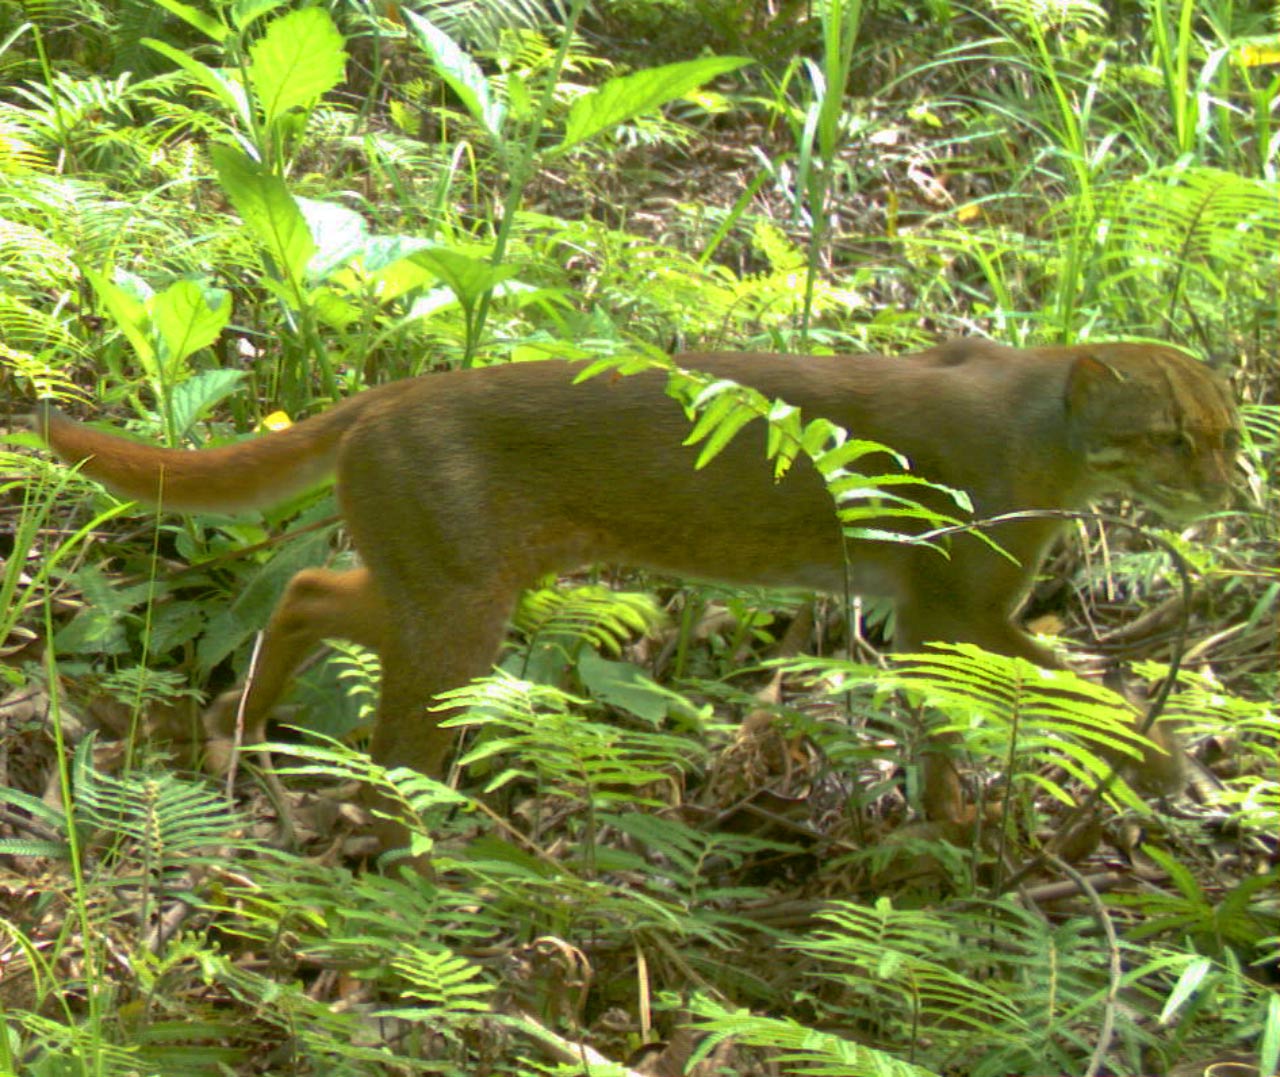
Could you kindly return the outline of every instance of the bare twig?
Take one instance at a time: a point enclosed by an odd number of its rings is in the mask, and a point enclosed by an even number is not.
[[[1104,933],[1108,948],[1108,988],[1104,999],[1102,1020],[1097,1041],[1083,1077],[1095,1077],[1100,1072],[1105,1061],[1114,1030],[1116,1005],[1122,978],[1122,970],[1118,940],[1112,920],[1093,885],[1079,872],[1055,854],[1046,852],[1046,857],[1051,864],[1066,875],[1086,897]]]

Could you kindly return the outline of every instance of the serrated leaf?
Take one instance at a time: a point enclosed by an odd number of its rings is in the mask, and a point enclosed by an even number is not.
[[[203,604],[196,602],[185,602],[179,601],[160,606],[153,612],[148,640],[150,654],[164,654],[197,638],[203,630],[207,619]]]
[[[504,116],[504,108],[493,99],[488,79],[468,54],[464,51],[446,34],[427,19],[406,8],[401,11],[409,26],[413,29],[437,72],[495,143],[501,142]]]
[[[562,141],[549,152],[553,154],[562,153],[614,125],[652,111],[669,102],[684,96],[716,76],[738,68],[751,61],[747,57],[708,57],[665,65],[610,80],[577,100],[570,109]]]
[[[262,38],[250,48],[249,79],[268,128],[292,108],[308,107],[340,83],[344,75],[347,56],[344,47],[344,40],[327,11],[320,7],[311,7],[291,12],[273,21]]]
[[[231,19],[236,28],[242,31],[248,28],[256,20],[278,9],[286,4],[287,0],[237,0],[230,7]]]
[[[7,838],[0,840],[0,854],[15,856],[40,857],[55,860],[66,858],[69,854],[69,847],[66,843],[36,839]]]
[[[197,647],[197,666],[203,673],[208,671],[262,627],[266,623],[287,583],[298,571],[324,561],[328,539],[322,531],[299,536],[285,546],[253,575],[241,580],[235,600],[212,617]]]
[[[28,813],[34,818],[53,828],[60,828],[65,821],[63,810],[52,806],[40,798],[17,789],[0,786],[0,804],[8,804]]]

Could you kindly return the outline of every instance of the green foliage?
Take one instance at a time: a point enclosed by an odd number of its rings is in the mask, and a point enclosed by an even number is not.
[[[575,100],[566,119],[563,137],[549,152],[553,156],[573,149],[621,123],[654,110],[689,93],[717,76],[739,68],[748,61],[741,57],[708,57],[703,59],[666,65],[611,80]]]
[[[212,67],[165,42],[148,38],[144,43],[173,63],[223,107],[228,117],[228,135],[238,131],[251,141],[257,160],[277,175],[289,165],[307,118],[323,95],[334,89],[342,79],[346,58],[343,40],[330,15],[321,8],[305,8],[272,18],[259,38],[248,45],[254,22],[275,5],[228,6],[220,9],[217,20],[177,0],[157,0],[226,51],[227,68]],[[220,21],[230,15],[230,23]]]
[[[507,766],[489,781],[491,791],[520,778],[533,779],[547,786],[552,795],[576,798],[590,792],[608,802],[634,797],[644,787],[669,785],[672,770],[679,772],[690,764],[688,743],[655,729],[632,726],[586,714],[586,703],[553,688],[500,676],[442,695],[442,705],[463,708],[466,715],[449,722],[482,728],[487,734],[463,761],[469,765],[501,755]]]
[[[200,684],[230,682],[285,581],[297,568],[343,558],[330,503],[307,498],[260,521],[119,522],[125,509],[67,470],[5,456],[6,540],[0,594],[8,706],[51,692],[50,716],[6,717],[0,944],[6,987],[0,1071],[55,1075],[250,1073],[549,1073],[553,1031],[629,1054],[639,1040],[608,1030],[614,1014],[678,1041],[691,1019],[708,1033],[687,1063],[814,1074],[1083,1072],[1101,1050],[1111,1073],[1147,1073],[1225,1046],[1275,1069],[1280,1009],[1256,972],[1275,958],[1274,876],[1255,868],[1280,811],[1275,713],[1275,293],[1280,251],[1276,174],[1274,25],[1241,5],[1004,1],[963,13],[946,2],[757,7],[730,0],[606,6],[580,35],[583,2],[555,12],[523,0],[433,4],[429,13],[255,3],[0,3],[0,382],[17,412],[47,393],[175,445],[225,442],[280,408],[292,418],[370,385],[442,367],[538,357],[598,360],[600,377],[639,367],[646,347],[902,350],[958,331],[1023,343],[1145,337],[1196,346],[1232,373],[1250,434],[1239,510],[1184,538],[1209,594],[1194,663],[1169,708],[1226,786],[1215,803],[1234,836],[1152,830],[1142,888],[1073,907],[972,899],[1032,861],[1062,810],[1135,751],[1131,708],[1107,692],[961,647],[914,656],[892,675],[845,660],[790,662],[777,724],[784,769],[729,773],[732,804],[715,799],[716,783],[765,706],[747,681],[795,599],[709,591],[658,602],[651,581],[533,592],[502,674],[454,694],[466,740],[458,789],[329,747],[280,745],[305,835],[361,808],[310,810],[312,784],[362,783],[411,824],[410,853],[432,855],[433,879],[367,872],[263,850],[206,786],[136,763],[102,774],[69,719],[108,701],[126,713],[131,737]],[[919,526],[918,488],[866,462],[884,450],[741,388],[677,370],[671,380],[704,463],[761,420],[774,469],[816,466],[854,537],[871,517]],[[920,731],[887,701],[892,690],[922,703],[976,768],[1005,772],[998,844],[955,850],[924,830],[885,840]],[[1160,609],[1166,584],[1156,560],[1113,546],[1073,579],[1108,592],[1091,617]],[[372,655],[345,644],[309,691],[370,709],[377,673]],[[1112,803],[1148,819],[1153,807],[1116,784]],[[664,608],[684,610],[679,635],[664,641]],[[40,796],[50,766],[63,772],[57,797]],[[692,669],[727,680],[673,686]],[[724,602],[732,627],[701,627]],[[943,904],[940,874],[963,900]]]
[[[1137,713],[1119,694],[1066,671],[1040,669],[1026,660],[993,655],[971,645],[935,645],[935,653],[903,656],[901,665],[886,677],[875,678],[882,687],[899,687],[947,716],[940,730],[961,733],[967,749],[1006,759],[1004,769],[1009,777],[1026,774],[1058,800],[1070,801],[1058,783],[1038,775],[1037,766],[1054,758],[1070,777],[1094,788],[1112,769],[1106,757],[1137,758],[1143,739],[1136,731]],[[1130,797],[1128,807],[1141,806]]]
[[[190,885],[185,872],[218,859],[223,854],[219,847],[235,839],[238,849],[246,848],[243,837],[236,837],[244,823],[206,783],[183,780],[169,773],[133,773],[120,777],[99,772],[83,764],[76,769],[74,798],[80,823],[109,837],[111,857],[118,858],[117,883],[142,882],[159,897],[167,896],[170,887]]]
[[[1072,919],[1055,926],[1011,903],[982,903],[944,915],[895,908],[884,898],[871,907],[836,901],[821,917],[828,925],[796,942],[817,963],[819,979],[829,985],[810,996],[825,1025],[845,1026],[852,1020],[862,1031],[861,1039],[899,1044],[905,1059],[890,1050],[873,1050],[855,1041],[801,1027],[792,1021],[733,1011],[702,997],[691,1007],[711,1036],[699,1053],[706,1056],[724,1038],[780,1048],[793,1073],[931,1075],[956,1069],[984,1077],[1039,1070],[1064,1071],[1096,1045],[1104,1013],[1112,1005],[1107,984],[1108,954],[1088,920]],[[1142,997],[1163,979],[1172,1013],[1199,988],[1185,976],[1193,966],[1157,964],[1127,972],[1122,979],[1134,997]],[[1161,1049],[1159,1039],[1122,1010],[1109,1062],[1136,1073],[1142,1069],[1141,1052]],[[1253,1020],[1267,1011],[1266,992],[1229,968],[1193,967],[1248,997]],[[1230,1003],[1211,1017],[1212,1003],[1198,1016],[1218,1023],[1219,1034],[1228,1034],[1236,1013]],[[1167,974],[1183,970],[1175,986]],[[1181,1057],[1176,1045],[1166,1057]]]
[[[357,721],[366,725],[371,721],[376,707],[377,682],[380,674],[380,663],[377,655],[367,649],[347,641],[333,640],[328,643],[335,653],[333,661],[338,668],[337,678],[347,696],[357,701]]]
[[[693,425],[684,444],[702,446],[694,467],[705,467],[751,422],[762,418],[768,426],[765,457],[773,464],[775,478],[780,478],[800,456],[816,469],[832,498],[835,515],[849,540],[905,541],[912,522],[928,528],[946,527],[958,522],[894,491],[939,491],[955,502],[962,511],[971,508],[967,493],[942,486],[909,472],[863,474],[851,469],[864,457],[885,457],[904,469],[910,463],[886,445],[864,439],[850,438],[849,433],[824,418],[806,419],[799,410],[783,399],[770,400],[756,389],[646,356],[633,354],[596,360],[583,371],[578,380],[606,375],[627,374],[654,367],[668,370],[667,394],[682,403]],[[904,522],[902,532],[867,523],[885,520]]]
[[[855,1042],[833,1034],[811,1028],[791,1019],[756,1016],[746,1011],[728,1009],[722,1003],[699,997],[691,1008],[707,1038],[697,1055],[700,1060],[710,1054],[711,1050],[727,1041],[772,1049],[789,1067],[788,1072],[807,1077],[937,1077],[936,1071],[896,1059],[889,1052]]]
[[[1271,185],[1217,169],[1177,167],[1166,172],[1125,178],[1099,186],[1091,200],[1094,237],[1082,300],[1091,309],[1105,309],[1110,316],[1160,329],[1190,318],[1212,317],[1248,288],[1262,266],[1280,267],[1276,253],[1280,246],[1280,206]],[[1088,218],[1085,207],[1069,199],[1055,214],[1054,231],[1062,235]],[[1266,285],[1258,278],[1256,296],[1261,301]],[[1134,271],[1135,262],[1143,267],[1140,281]]]
[[[227,372],[216,380],[216,388],[206,390],[175,415],[175,392],[188,373],[185,362],[196,352],[213,344],[227,325],[231,311],[230,297],[224,289],[205,287],[193,280],[180,280],[156,295],[137,277],[122,276],[118,283],[102,273],[87,269],[84,273],[103,305],[132,346],[147,383],[166,420],[166,432],[171,443],[187,432],[201,411],[218,403],[234,389],[239,373]],[[214,386],[209,374],[200,379],[205,386]]]
[[[1212,676],[1183,670],[1179,675],[1179,693],[1171,700],[1170,717],[1190,734],[1218,738],[1230,747],[1235,763],[1221,793],[1222,801],[1241,823],[1267,833],[1280,825],[1280,733],[1273,699],[1264,695],[1258,699],[1247,699],[1224,690],[1223,685]],[[1253,612],[1259,623],[1273,621],[1277,587],[1272,586],[1266,593],[1267,604]],[[1145,662],[1137,668],[1143,675],[1153,679],[1167,676],[1167,667]]]
[[[191,882],[187,873],[221,855],[216,846],[229,842],[244,823],[207,784],[181,779],[169,772],[132,771],[120,777],[106,773],[92,766],[92,737],[78,746],[71,774],[73,788],[68,801],[72,815],[12,788],[0,790],[0,799],[29,812],[51,830],[65,834],[74,826],[82,843],[106,842],[101,854],[110,857],[114,884],[142,886],[146,895],[141,915],[144,923],[152,913],[151,900],[168,898],[171,887],[185,888]],[[4,841],[0,848],[12,853],[66,857],[79,852],[71,845],[56,841],[46,842],[38,852],[31,843]],[[236,839],[238,847],[245,848],[243,839]]]
[[[415,12],[409,11],[405,14],[408,22],[439,75],[454,93],[494,145],[500,145],[504,139],[506,111],[502,103],[495,99],[489,80],[474,60],[445,33],[429,20]]]

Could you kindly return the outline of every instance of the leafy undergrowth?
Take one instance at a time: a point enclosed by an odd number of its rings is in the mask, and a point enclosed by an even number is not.
[[[1257,5],[998,1],[988,5],[616,3],[559,12],[515,2],[432,6],[431,22],[393,7],[78,2],[0,8],[0,380],[17,413],[39,395],[175,447],[206,445],[314,412],[362,388],[440,368],[552,357],[607,359],[661,347],[905,352],[949,335],[978,334],[1015,344],[1149,338],[1213,359],[1242,405],[1242,480],[1228,510],[1162,542],[1091,521],[1043,567],[1027,615],[1107,684],[1124,665],[1130,695],[1155,700],[1174,660],[1183,666],[1161,718],[1181,725],[1188,780],[1113,781],[1112,762],[1136,759],[1132,705],[1105,691],[957,648],[884,669],[888,610],[628,578],[566,579],[527,597],[500,673],[462,692],[460,763],[449,785],[379,771],[358,755],[277,728],[280,786],[242,757],[231,803],[201,770],[200,700],[243,678],[256,632],[294,571],[350,557],[323,495],[245,520],[140,515],[41,455],[15,425],[3,463],[0,758],[0,1075],[493,1074],[1168,1074],[1185,1077],[1277,1064],[1277,824],[1277,275],[1280,271],[1274,21]],[[347,646],[304,676],[291,704],[299,725],[347,743],[376,695],[376,660]],[[919,750],[925,726],[948,726],[979,825],[921,822]],[[372,803],[410,818],[414,860],[373,862]],[[1170,544],[1197,579],[1190,598],[1171,578]]]
[[[283,799],[243,776],[235,808],[205,780],[151,765],[109,774],[110,745],[84,738],[68,766],[75,807],[10,791],[1,798],[29,838],[5,842],[11,867],[2,894],[4,1007],[27,1016],[10,1026],[10,1067],[20,1073],[455,1073],[975,1073],[1077,1072],[1094,1051],[1128,1072],[1167,1072],[1175,1061],[1250,1056],[1265,1028],[1274,1031],[1274,857],[1278,740],[1272,715],[1199,676],[1185,677],[1177,708],[1226,791],[1158,813],[1121,783],[1112,786],[1102,815],[1082,818],[1068,795],[1107,776],[1102,750],[1129,738],[1127,704],[1104,690],[963,648],[921,656],[894,675],[843,659],[785,659],[743,678],[660,687],[635,661],[663,653],[662,635],[649,634],[612,657],[583,642],[617,641],[636,609],[591,587],[580,608],[533,620],[545,633],[505,664],[526,674],[537,656],[577,649],[575,693],[502,672],[455,695],[464,737],[456,790],[409,773],[386,774],[344,748],[278,744]],[[969,761],[990,777],[982,826],[958,828],[906,821],[914,722],[890,697],[927,701],[931,715],[968,725]],[[746,662],[770,632],[709,600],[696,623],[688,663]],[[363,787],[381,790],[380,809],[412,819],[417,863],[358,864],[374,850]],[[283,815],[303,855],[276,849]],[[57,727],[78,728],[66,706]]]

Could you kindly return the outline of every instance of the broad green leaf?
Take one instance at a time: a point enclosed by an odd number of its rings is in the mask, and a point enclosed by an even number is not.
[[[328,327],[340,330],[348,328],[362,318],[362,309],[347,300],[346,295],[336,288],[326,284],[311,288],[308,297],[308,303],[321,322]]]
[[[746,57],[705,57],[666,65],[611,80],[575,101],[570,110],[563,139],[550,153],[562,153],[614,125],[652,111],[669,102],[684,96],[716,76],[738,68],[749,62]]]
[[[329,538],[326,532],[321,531],[302,534],[282,546],[279,552],[257,570],[254,575],[241,579],[235,601],[212,616],[196,650],[198,668],[203,672],[210,670],[255,633],[266,623],[290,578],[300,570],[324,562]]]
[[[439,278],[431,269],[416,264],[407,256],[417,251],[434,246],[429,241],[407,236],[372,237],[367,245],[363,259],[363,270],[375,284],[377,297],[384,302],[395,299],[409,291],[434,284]]]
[[[96,270],[85,268],[83,272],[108,315],[130,343],[138,359],[149,375],[154,376],[158,373],[155,367],[155,350],[149,334],[149,319],[145,304],[112,281],[107,275]]]
[[[488,79],[468,54],[461,49],[450,37],[425,18],[406,8],[401,11],[409,26],[413,29],[437,72],[459,98],[473,118],[481,125],[495,143],[501,143],[504,114],[502,106],[492,98]]]
[[[248,229],[266,249],[278,272],[295,286],[299,286],[308,263],[317,249],[302,213],[283,180],[230,146],[213,146],[210,152],[220,184]]]
[[[651,722],[657,722],[666,717],[669,709],[669,700],[665,692],[656,686],[643,670],[631,663],[604,658],[595,651],[587,649],[581,653],[577,662],[577,672],[583,686],[592,697],[612,706],[616,706]]]
[[[150,304],[153,325],[165,347],[165,362],[172,374],[188,356],[214,342],[228,323],[232,307],[229,293],[223,289],[205,287],[195,280],[186,279],[175,282],[163,292],[155,296]]]
[[[445,283],[464,307],[470,309],[483,294],[514,275],[515,267],[508,265],[494,266],[490,263],[444,247],[438,247],[416,252],[409,257],[411,261],[429,270]]]
[[[322,7],[311,7],[291,12],[273,21],[262,38],[250,48],[249,78],[267,126],[271,127],[285,113],[294,108],[311,106],[325,93],[337,86],[343,78],[347,56],[343,38],[330,16]]]
[[[233,75],[204,64],[178,49],[164,42],[145,37],[141,43],[165,57],[188,73],[194,80],[203,86],[244,124],[249,125],[251,118],[247,95],[243,86]]]
[[[155,0],[156,4],[187,23],[220,45],[226,44],[232,32],[216,18],[197,8],[177,0]]]
[[[295,201],[302,213],[317,249],[307,268],[309,276],[314,280],[327,280],[334,272],[363,254],[369,241],[368,228],[364,218],[353,210],[335,203],[297,197]]]
[[[420,237],[396,234],[398,235],[374,236],[367,242],[364,254],[364,267],[368,273],[380,273],[399,263],[409,255],[419,250],[432,248],[434,244],[429,240]]]
[[[229,369],[214,369],[199,373],[175,386],[171,393],[169,403],[175,432],[179,435],[185,435],[202,415],[234,392],[245,375],[245,371]]]
[[[57,629],[54,636],[54,646],[59,655],[92,655],[98,658],[127,653],[130,645],[121,611],[92,606],[86,606],[68,623]]]
[[[191,600],[158,604],[151,615],[148,645],[150,653],[160,655],[189,643],[197,638],[203,630],[207,620],[207,612],[203,603]]]

